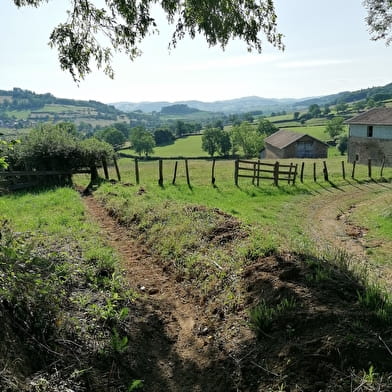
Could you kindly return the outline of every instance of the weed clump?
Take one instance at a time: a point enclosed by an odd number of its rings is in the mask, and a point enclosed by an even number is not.
[[[124,329],[133,297],[115,267],[113,257],[109,257],[109,252],[89,252],[89,262],[85,260],[83,252],[69,244],[43,242],[37,237],[15,232],[4,221],[0,233],[0,320],[2,327],[0,333],[0,391],[14,392],[23,390],[35,392],[54,392],[68,390],[79,392],[90,390],[98,390],[103,384],[112,385],[107,390],[119,390],[130,381],[122,368],[121,359],[127,355],[128,343],[128,332]]]

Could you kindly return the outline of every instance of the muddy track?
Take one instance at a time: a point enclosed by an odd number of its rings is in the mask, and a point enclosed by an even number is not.
[[[364,227],[355,226],[350,219],[350,214],[355,208],[376,198],[378,193],[392,190],[391,184],[381,183],[369,183],[367,184],[357,184],[338,189],[329,190],[328,194],[324,193],[311,199],[311,204],[305,207],[308,232],[318,247],[320,251],[339,250],[346,252],[354,262],[369,262],[365,241],[367,229]]]
[[[203,332],[203,326],[208,325],[208,319],[200,306],[194,303],[181,284],[175,281],[174,277],[167,274],[157,261],[153,259],[149,252],[131,238],[127,229],[116,222],[93,196],[86,196],[83,201],[91,217],[101,228],[103,237],[119,253],[132,288],[141,295],[137,301],[142,309],[142,318],[154,320],[158,327],[152,325],[152,329],[161,329],[156,333],[152,332],[154,351],[146,354],[147,361],[153,362],[154,366],[158,366],[162,384],[146,383],[150,391],[198,391],[217,390],[232,390],[222,383],[220,388],[216,387],[218,380],[230,369],[224,369],[220,363],[221,353],[214,348],[212,337]],[[147,365],[143,371],[143,377],[149,377]],[[151,373],[151,379],[157,378]]]

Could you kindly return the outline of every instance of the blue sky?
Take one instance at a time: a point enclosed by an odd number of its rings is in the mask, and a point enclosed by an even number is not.
[[[285,51],[281,52],[266,43],[262,54],[248,53],[245,44],[237,41],[230,44],[224,52],[219,48],[209,48],[201,36],[194,40],[187,39],[179,43],[178,47],[170,52],[167,49],[172,29],[160,18],[160,35],[149,36],[142,45],[143,55],[131,63],[125,55],[115,55],[113,62],[116,77],[113,81],[99,71],[95,71],[77,86],[69,75],[61,70],[57,61],[57,52],[47,45],[52,28],[66,17],[67,1],[53,0],[36,9],[30,8],[17,9],[11,0],[3,0],[1,8],[0,39],[0,89],[19,87],[42,93],[50,92],[57,96],[78,99],[92,99],[104,102],[133,101],[180,100],[195,99],[210,101],[254,95],[265,97],[307,97],[392,83],[392,47],[386,47],[384,43],[371,41],[364,21],[365,11],[360,0],[275,0],[279,29],[284,35]]]

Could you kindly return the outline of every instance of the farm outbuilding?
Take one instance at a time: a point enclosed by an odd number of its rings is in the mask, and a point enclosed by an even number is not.
[[[265,149],[263,153],[263,158],[270,159],[297,158],[327,158],[328,144],[313,137],[305,134],[283,130],[279,130],[265,139],[264,141],[265,145]]]
[[[375,108],[356,116],[346,121],[349,126],[348,151],[348,161],[351,162],[357,161],[359,163],[366,164],[370,158],[372,163],[379,166],[383,163],[388,166],[392,166],[392,108]]]

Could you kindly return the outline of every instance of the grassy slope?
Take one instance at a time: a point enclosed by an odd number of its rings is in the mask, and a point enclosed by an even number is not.
[[[311,178],[311,170],[307,171],[304,185],[274,187],[264,183],[258,188],[250,184],[250,180],[240,178],[240,185],[237,189],[232,182],[233,162],[217,162],[216,173],[217,187],[209,186],[210,162],[190,161],[192,189],[186,187],[183,170],[176,186],[169,185],[167,180],[163,189],[157,185],[157,162],[141,163],[141,187],[106,184],[99,189],[96,195],[110,211],[132,230],[152,252],[162,259],[167,269],[172,271],[206,299],[205,308],[225,308],[225,324],[230,325],[229,318],[231,314],[256,300],[276,295],[281,301],[285,295],[282,286],[275,288],[272,283],[287,279],[289,283],[287,291],[292,292],[297,273],[306,277],[298,285],[299,294],[294,301],[302,301],[303,290],[315,286],[321,290],[316,296],[318,300],[310,305],[299,305],[294,302],[293,308],[297,315],[289,314],[280,328],[272,328],[264,334],[265,321],[273,310],[270,303],[261,301],[258,307],[253,308],[250,319],[254,326],[261,329],[260,335],[263,342],[259,347],[283,345],[284,349],[292,346],[286,342],[319,342],[327,339],[334,350],[341,351],[339,363],[348,359],[353,352],[351,348],[345,349],[347,332],[356,341],[364,341],[373,329],[371,316],[362,308],[357,299],[357,292],[367,291],[351,282],[362,281],[344,269],[345,261],[337,266],[332,262],[338,253],[330,249],[320,256],[302,224],[304,211],[297,207],[301,205],[311,209],[313,195],[331,192],[329,183],[320,180],[315,185]],[[207,240],[212,232],[217,237],[233,226],[225,225],[214,227],[214,213],[221,215],[218,210],[205,210],[204,205],[222,210],[244,221],[248,236],[243,239],[233,236],[227,241]],[[348,293],[353,299],[352,304],[344,303],[341,309],[333,307],[331,318],[326,317],[325,308],[320,312],[318,299],[334,297],[338,291]],[[328,164],[332,172],[331,176],[338,185],[349,184],[338,177],[341,159],[330,159]],[[282,255],[274,267],[270,282],[265,276],[269,262],[275,254]],[[296,259],[287,275],[279,273],[279,267],[288,263],[286,257]],[[126,177],[132,177],[128,160],[121,160],[120,164]],[[252,293],[245,306],[244,286],[248,291],[255,287],[261,287],[259,292]],[[313,332],[320,331],[321,335],[312,340],[308,334],[300,335],[309,328]],[[318,357],[319,351],[311,351],[312,363],[320,363],[322,356]],[[244,271],[249,271],[250,277],[257,276],[253,286],[247,283]],[[169,177],[173,162],[164,162],[165,176]],[[290,364],[289,377],[284,382],[291,383],[290,378],[299,381]],[[359,168],[358,177],[366,179],[366,168]],[[297,367],[299,373],[311,365],[304,362]],[[248,354],[258,349],[254,341],[247,349]],[[343,315],[347,309],[351,309],[350,320],[345,321]],[[267,349],[258,359],[272,357]],[[306,314],[309,309],[313,309],[307,327]],[[338,276],[349,277],[340,285]],[[360,377],[363,367],[353,371]],[[356,189],[356,183],[352,181],[348,188]],[[360,317],[360,321],[353,327],[353,314],[356,321]],[[338,198],[340,191],[335,188],[334,192]],[[331,284],[331,291],[322,291]],[[387,177],[391,178],[392,172],[389,168]],[[318,319],[321,324],[311,326]],[[307,271],[308,266],[312,266],[313,271]],[[275,337],[271,342],[269,332]],[[330,390],[340,390],[333,385]],[[285,327],[290,329],[286,336]],[[299,319],[303,324],[297,326]],[[297,362],[291,358],[290,363]]]
[[[375,200],[357,205],[350,215],[349,219],[356,225],[366,229],[366,233],[363,239],[367,248],[367,253],[378,262],[385,264],[390,264],[390,255],[392,251],[392,197],[390,193],[386,194],[380,195]]]
[[[299,199],[311,197],[311,195],[331,186],[331,184],[323,180],[322,167],[323,160],[304,159],[306,160],[287,160],[300,164],[305,161],[304,180],[302,185],[298,180],[296,186],[287,186],[282,181],[279,189],[271,185],[272,181],[266,180],[261,180],[261,187],[256,187],[251,184],[251,179],[240,178],[238,189],[234,184],[234,161],[217,161],[215,169],[216,187],[211,187],[211,162],[207,161],[189,160],[190,179],[193,189],[189,189],[186,184],[185,167],[183,161],[179,162],[177,175],[176,186],[171,185],[174,168],[174,161],[163,161],[164,188],[158,188],[158,162],[139,162],[140,182],[142,187],[146,189],[148,193],[147,197],[153,204],[158,204],[168,200],[200,204],[219,208],[249,223],[259,223],[268,227],[279,225],[280,219],[285,217]],[[354,183],[350,178],[352,165],[345,163],[347,180],[342,180],[341,167],[342,157],[338,156],[328,159],[329,178],[336,187]],[[133,160],[122,158],[119,162],[123,181],[133,183],[135,179]],[[356,180],[367,180],[367,167],[359,164],[356,169]],[[316,163],[317,183],[313,183],[313,163]],[[392,178],[392,169],[388,168],[384,173],[385,178]],[[112,167],[110,171],[111,178],[115,178],[115,173]],[[129,190],[131,195],[134,191],[132,186]],[[377,170],[373,174],[377,177]]]
[[[128,290],[120,272],[116,252],[103,242],[97,225],[87,218],[79,193],[67,187],[56,189],[3,195],[0,199],[0,219],[7,219],[8,223],[24,240],[15,239],[7,253],[7,224],[1,224],[2,239],[6,242],[0,244],[0,276],[13,277],[1,280],[0,297],[0,317],[6,338],[0,342],[0,366],[3,370],[0,379],[0,389],[12,392],[23,390],[37,390],[33,385],[45,385],[44,391],[55,391],[60,384],[68,390],[79,390],[78,386],[83,385],[82,390],[102,390],[102,385],[112,385],[119,391],[132,381],[132,367],[128,363],[126,373],[120,376],[122,364],[126,362],[113,344],[113,334],[124,334],[121,330],[129,310],[123,309],[131,305],[133,293]],[[4,310],[4,297],[9,301],[8,309]],[[114,365],[120,373],[111,374]],[[56,363],[56,371],[52,368],[51,363]],[[18,312],[11,313],[14,306]],[[3,262],[5,256],[8,263]]]

